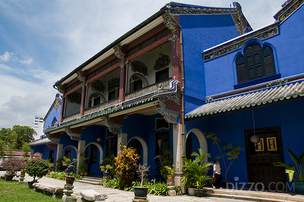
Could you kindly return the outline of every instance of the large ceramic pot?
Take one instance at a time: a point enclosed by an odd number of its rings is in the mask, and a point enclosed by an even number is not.
[[[202,189],[195,189],[195,196],[199,197],[203,197],[204,195],[204,190]]]
[[[304,195],[304,182],[295,182],[295,191],[296,193]]]
[[[167,180],[168,182],[167,181],[168,186],[174,186],[174,175],[167,175]]]
[[[146,187],[134,187],[134,193],[135,197],[133,198],[138,199],[144,199],[144,201],[147,197],[148,189],[150,188]]]
[[[75,177],[67,176],[66,177],[66,185],[71,186],[73,186],[74,180],[75,182]]]
[[[5,180],[8,181],[12,181],[12,180],[14,176],[15,175],[5,175]]]
[[[188,195],[193,196],[195,195],[195,189],[197,188],[188,188]]]
[[[33,188],[33,183],[36,183],[38,181],[28,181],[28,188],[33,189],[34,187]]]

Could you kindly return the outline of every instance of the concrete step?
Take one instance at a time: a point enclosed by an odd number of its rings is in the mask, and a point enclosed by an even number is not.
[[[229,198],[245,200],[252,201],[278,202],[289,201],[295,201],[299,202],[299,201],[303,202],[304,200],[304,196],[302,195],[298,195],[294,193],[282,193],[262,191],[252,191],[242,190],[226,189],[222,189],[204,188],[205,190],[205,195],[208,196],[212,197]]]
[[[102,178],[98,177],[84,176],[86,177],[84,177],[80,180],[77,180],[77,182],[85,183],[90,184],[98,185],[101,179],[102,181]]]

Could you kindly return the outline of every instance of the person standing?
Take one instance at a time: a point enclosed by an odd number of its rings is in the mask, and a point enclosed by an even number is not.
[[[215,160],[215,162],[213,166],[213,178],[216,178],[216,180],[213,185],[213,188],[219,188],[223,187],[221,185],[222,181],[221,170],[220,165],[218,160]]]

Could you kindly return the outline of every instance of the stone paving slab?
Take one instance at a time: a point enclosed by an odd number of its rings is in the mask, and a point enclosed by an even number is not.
[[[185,195],[179,196],[164,196],[148,195],[149,202],[203,202],[201,201],[210,202],[241,201],[248,201],[252,195],[252,199],[258,194],[262,198],[266,195],[272,195],[273,199],[277,199],[285,201],[304,201],[304,195],[293,195],[286,193],[259,192],[253,191],[244,191],[224,189],[213,189],[215,193],[227,194],[244,195],[248,196],[248,199],[241,199],[209,197],[198,197]],[[134,193],[126,191],[115,189],[108,188],[98,185],[89,184],[78,182],[74,182],[74,188],[73,190],[76,195],[80,195],[80,192],[83,190],[91,189],[97,192],[108,195],[108,199],[104,200],[107,202],[131,202],[134,197]],[[46,177],[44,177],[38,180],[42,184],[51,184],[58,187],[64,187],[65,181]],[[25,177],[25,181],[32,181],[32,178],[27,175]],[[0,171],[0,175],[4,175],[5,171]],[[258,201],[256,200],[249,200],[252,201]],[[211,190],[212,188],[207,188]]]

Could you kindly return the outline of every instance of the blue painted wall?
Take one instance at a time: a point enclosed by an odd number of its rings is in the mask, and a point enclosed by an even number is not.
[[[183,15],[180,18],[180,23],[182,27],[182,32],[184,64],[185,92],[184,90],[185,98],[185,111],[186,113],[190,111],[200,105],[204,103],[206,93],[206,89],[204,88],[206,75],[205,75],[203,58],[201,53],[206,49],[216,45],[239,35],[236,28],[234,23],[230,15],[203,15],[199,16]]]
[[[304,17],[304,8],[302,7],[297,11],[293,15],[280,25],[279,30],[280,30],[280,34],[266,40],[261,41],[254,39],[247,41],[243,46],[243,48],[249,43],[253,41],[258,41],[262,45],[269,45],[273,48],[274,52],[274,56],[277,72],[280,73],[282,78],[298,74],[303,73],[304,71],[302,63],[302,59],[304,56],[304,47],[298,44],[304,43],[304,37],[301,33],[304,31],[304,27],[302,20]],[[240,49],[212,60],[205,62],[204,68],[205,84],[205,89],[203,86],[201,90],[205,90],[207,96],[213,95],[229,91],[234,90],[234,85],[238,84],[237,83],[237,77],[235,67],[235,59],[238,54],[242,53],[242,49]]]
[[[287,147],[291,149],[296,155],[300,155],[303,151],[303,145],[304,139],[302,123],[303,119],[304,107],[303,109],[304,100],[300,100],[294,101],[292,102],[260,108],[254,109],[255,125],[256,129],[269,127],[280,126],[282,138],[285,161],[285,163],[293,164],[293,162],[286,150]],[[229,114],[207,118],[198,119],[186,121],[186,128],[187,132],[194,128],[198,128],[203,132],[214,132],[221,140],[221,145],[223,146],[228,144],[228,143],[245,148],[245,140],[244,131],[253,129],[252,113],[251,109],[237,113]],[[229,170],[227,177],[230,182],[235,182],[233,177],[239,177],[238,182],[247,182],[246,151],[240,153],[239,159],[236,159]],[[218,148],[213,143],[210,139],[207,139],[208,147],[208,151],[211,155],[211,161],[213,161],[216,156],[220,155]],[[220,158],[220,163],[223,170],[223,176],[225,171],[223,162]]]

